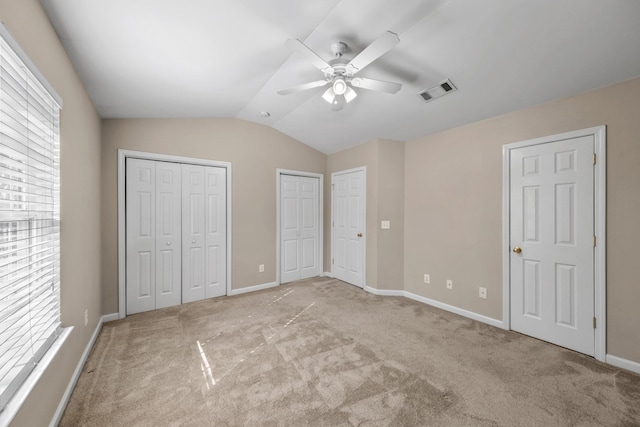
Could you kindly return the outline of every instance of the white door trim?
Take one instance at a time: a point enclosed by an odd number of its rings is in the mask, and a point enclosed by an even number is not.
[[[510,167],[510,150],[519,148],[552,142],[558,140],[590,136],[594,136],[594,149],[597,161],[594,167],[594,215],[596,242],[594,257],[594,286],[595,290],[594,301],[594,313],[597,320],[597,327],[595,333],[595,359],[605,362],[606,352],[606,191],[606,125],[595,127],[503,145],[503,158],[502,221],[503,229],[502,233],[503,313],[503,325],[505,329],[511,329],[510,308]]]
[[[367,190],[367,170],[366,166],[359,167],[335,172],[331,173],[331,192],[330,196],[331,204],[331,215],[330,219],[333,224],[335,213],[334,209],[335,207],[333,201],[333,185],[335,176],[345,174],[362,171],[364,176],[364,186],[365,186],[363,194],[364,202],[364,207],[363,214],[364,218],[363,225],[364,234],[363,251],[363,278],[362,289],[366,289],[368,287],[366,279],[367,261],[366,246],[367,248],[367,214],[366,210],[367,202],[366,196]],[[335,239],[333,226],[331,229],[331,251],[330,258],[334,259],[334,245]],[[331,263],[331,276],[335,278],[333,263]]]
[[[125,188],[125,163],[127,158],[134,158],[150,160],[192,164],[225,168],[227,177],[227,192],[226,196],[227,210],[227,251],[226,255],[227,259],[227,283],[226,294],[231,295],[232,286],[231,277],[232,233],[231,176],[232,170],[230,162],[215,161],[211,160],[153,153],[119,149],[118,154],[118,272],[118,317],[121,319],[126,317],[126,233]]]
[[[324,270],[323,260],[324,250],[324,244],[323,239],[324,235],[323,226],[324,221],[323,206],[324,193],[323,186],[324,175],[322,174],[284,169],[276,169],[276,178],[277,192],[276,197],[277,213],[276,226],[277,224],[276,237],[276,284],[279,285],[281,284],[281,232],[281,175],[287,175],[305,177],[315,178],[319,179],[318,198],[318,208],[319,212],[318,221],[319,228],[318,249],[318,264],[320,267],[320,275]]]

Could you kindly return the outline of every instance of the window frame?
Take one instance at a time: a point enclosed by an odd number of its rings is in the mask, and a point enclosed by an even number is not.
[[[32,347],[32,355],[24,369],[16,370],[17,375],[12,375],[10,382],[4,389],[0,389],[0,424],[9,423],[14,416],[71,332],[71,328],[62,329],[61,325],[60,296],[60,133],[60,111],[63,105],[62,99],[48,82],[22,49],[4,25],[0,22],[0,36],[5,46],[1,51],[8,50],[7,61],[12,61],[25,71],[24,89],[26,106],[38,108],[42,105],[33,95],[39,96],[50,108],[42,113],[41,109],[34,114],[31,110],[25,115],[16,108],[4,110],[22,116],[27,124],[26,143],[26,158],[32,160],[36,155],[43,156],[33,149],[34,140],[39,132],[32,132],[36,121],[30,115],[42,114],[43,122],[51,124],[51,128],[44,128],[45,132],[49,131],[45,153],[51,153],[52,158],[36,166],[31,163],[24,164],[16,169],[15,174],[23,174],[25,169],[38,174],[37,181],[43,176],[48,185],[42,191],[47,192],[47,202],[38,200],[34,203],[46,205],[49,200],[52,208],[47,207],[45,211],[49,217],[41,215],[39,219],[33,220],[29,214],[29,210],[16,210],[16,215],[2,221],[4,223],[19,223],[18,217],[27,213],[29,226],[28,235],[29,247],[35,237],[35,245],[42,245],[38,237],[53,238],[46,241],[48,256],[51,260],[51,272],[47,270],[47,281],[42,280],[43,285],[38,295],[54,301],[53,309],[46,303],[43,310],[55,316],[52,321],[47,322],[46,332],[36,347]],[[33,204],[33,201],[25,202],[26,196],[34,197],[31,191],[16,191],[5,186],[4,191],[8,193],[16,193],[20,195],[22,204]],[[31,233],[32,220],[35,224],[46,225],[45,233],[39,236]],[[32,268],[34,256],[29,248],[29,260],[26,264]],[[19,188],[30,186],[28,181],[17,181]],[[33,335],[34,325],[29,324],[28,331],[24,335]],[[12,163],[13,159],[5,157],[4,163]],[[31,315],[35,309],[29,305],[28,311]],[[50,276],[52,293],[48,291]],[[0,117],[0,122],[5,123],[7,119]],[[9,171],[9,167],[2,167],[2,171]],[[3,133],[9,127],[3,124]],[[36,300],[30,296],[29,301]]]

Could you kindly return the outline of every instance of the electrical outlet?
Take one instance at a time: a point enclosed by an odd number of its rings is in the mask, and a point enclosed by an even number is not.
[[[428,274],[424,274],[424,283],[426,284],[430,284],[430,275]]]
[[[259,272],[261,273],[265,271],[265,269],[264,264],[260,264],[259,267]]]
[[[386,220],[382,220],[384,221],[381,221],[381,229],[390,229],[390,221]]]
[[[487,289],[483,287],[479,287],[479,298],[486,299],[487,299]]]
[[[449,280],[446,281],[446,285],[447,289],[451,290],[453,288],[453,284],[452,280],[447,279]]]
[[[85,309],[84,316],[84,322],[85,328],[88,324],[88,309]]]

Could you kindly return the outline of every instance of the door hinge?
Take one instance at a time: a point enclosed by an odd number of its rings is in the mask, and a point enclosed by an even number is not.
[[[332,191],[335,187],[335,184],[331,184]]]
[[[596,163],[596,153],[593,153],[593,165],[597,164]]]
[[[596,237],[594,234],[593,239],[593,247],[596,247]]]
[[[334,264],[334,258],[332,258],[332,264]]]
[[[596,322],[596,317],[593,317],[593,328],[596,329],[597,321]]]

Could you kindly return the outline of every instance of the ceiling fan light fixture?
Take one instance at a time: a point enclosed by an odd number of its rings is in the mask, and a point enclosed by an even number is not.
[[[347,89],[345,90],[344,97],[346,102],[349,103],[354,99],[358,96],[357,95],[356,91],[352,88],[347,86]]]
[[[336,77],[333,82],[332,86],[333,90],[336,95],[344,95],[348,88],[347,84],[344,78],[345,77]]]
[[[331,104],[335,101],[336,95],[334,91],[333,87],[329,87],[324,93],[322,96],[325,101]]]

